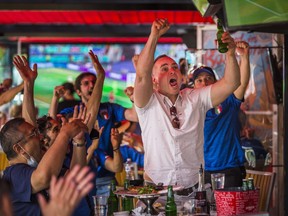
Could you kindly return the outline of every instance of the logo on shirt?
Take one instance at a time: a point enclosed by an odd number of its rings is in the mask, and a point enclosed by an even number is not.
[[[109,119],[109,115],[107,110],[101,110],[100,112],[100,116],[104,119],[106,120]]]
[[[222,111],[222,106],[220,103],[219,105],[215,107],[215,114],[219,115]]]

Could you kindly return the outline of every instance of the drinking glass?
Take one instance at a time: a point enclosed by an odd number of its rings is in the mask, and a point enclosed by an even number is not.
[[[225,178],[225,174],[223,173],[212,173],[211,175],[211,179],[212,187],[213,191],[217,189],[223,189],[224,187]]]
[[[95,216],[107,216],[108,204],[107,205],[108,196],[100,195],[98,196],[93,196],[94,206],[95,206],[94,213]]]
[[[225,174],[223,173],[212,173],[211,176],[212,192],[210,207],[210,215],[217,215],[216,204],[214,193],[215,190],[218,189],[222,189],[224,188],[225,178]]]

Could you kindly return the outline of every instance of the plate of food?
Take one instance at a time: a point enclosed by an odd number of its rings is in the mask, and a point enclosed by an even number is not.
[[[156,185],[157,186],[152,185],[148,185],[146,186],[130,186],[129,185],[128,190],[119,190],[114,192],[115,194],[123,196],[128,196],[140,198],[145,197],[159,197],[159,196],[167,194],[168,190],[168,186]],[[173,187],[173,191],[178,191],[183,189],[185,187],[176,185],[174,186]]]

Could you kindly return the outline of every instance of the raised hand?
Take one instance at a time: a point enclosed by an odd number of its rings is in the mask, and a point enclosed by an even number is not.
[[[61,134],[62,132],[68,135],[71,139],[75,137],[80,133],[87,133],[88,131],[88,129],[85,123],[80,119],[75,119],[64,125],[62,125],[60,132]]]
[[[170,27],[170,25],[167,19],[156,19],[153,23],[151,29],[151,34],[155,35],[156,36],[160,37],[168,31]]]
[[[58,99],[60,99],[65,93],[65,91],[64,86],[57,86],[54,88],[53,95],[54,96]]]
[[[132,62],[135,69],[135,71],[137,67],[137,63],[139,58],[139,54],[135,54],[132,58]]]
[[[222,35],[222,39],[221,37],[223,43],[227,43],[228,44],[227,48],[228,46],[228,53],[231,54],[235,55],[236,44],[234,40],[228,32],[224,32]]]
[[[94,54],[92,50],[90,50],[89,53],[90,58],[93,64],[94,69],[96,70],[97,76],[101,75],[105,76],[105,71],[100,62],[99,61],[98,56]]]
[[[111,131],[111,140],[112,146],[114,150],[117,149],[119,149],[121,138],[121,137],[118,130],[116,128],[112,128]]]
[[[239,41],[237,42],[236,43],[236,53],[241,56],[248,56],[249,54],[249,44],[247,42],[243,41]]]
[[[24,82],[35,81],[35,78],[36,80],[38,74],[37,69],[37,64],[34,64],[32,70],[29,66],[29,64],[25,56],[22,56],[18,55],[13,58],[13,63],[17,69],[20,75]]]
[[[132,103],[133,101],[134,103],[134,88],[131,86],[127,87],[124,91],[124,93],[128,96]]]
[[[55,176],[53,176],[50,185],[50,199],[48,203],[42,195],[38,194],[38,199],[39,203],[43,216],[70,216],[78,205],[81,199],[85,197],[93,187],[92,181],[95,175],[90,171],[88,167],[84,167],[80,170],[80,166],[76,165],[68,174],[68,175],[63,178],[57,180]]]

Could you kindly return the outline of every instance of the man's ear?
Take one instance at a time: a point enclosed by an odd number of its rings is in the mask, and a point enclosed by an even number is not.
[[[81,97],[81,91],[78,89],[76,89],[76,92],[79,97]]]
[[[18,154],[19,154],[23,151],[19,145],[18,144],[14,144],[13,146],[13,150]]]

